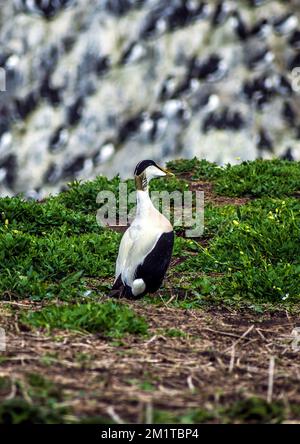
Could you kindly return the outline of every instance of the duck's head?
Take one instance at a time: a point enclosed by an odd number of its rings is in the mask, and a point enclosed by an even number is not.
[[[164,168],[159,166],[152,160],[143,160],[138,163],[135,169],[134,174],[135,181],[137,190],[146,190],[149,183],[151,179],[158,177],[169,176],[174,176],[174,174]]]

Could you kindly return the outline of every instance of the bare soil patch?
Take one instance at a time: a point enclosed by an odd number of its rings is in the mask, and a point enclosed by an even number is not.
[[[299,385],[300,381],[299,352],[292,347],[292,331],[299,323],[298,317],[281,312],[258,314],[248,311],[237,311],[225,309],[191,310],[152,306],[141,301],[131,303],[136,312],[146,318],[150,326],[150,335],[146,337],[129,336],[120,342],[112,342],[98,335],[87,335],[62,331],[56,331],[50,335],[37,331],[28,331],[18,324],[18,309],[13,315],[5,313],[6,305],[0,302],[1,311],[7,330],[7,350],[0,365],[0,376],[8,376],[12,382],[9,392],[2,394],[0,400],[14,397],[16,380],[24,380],[27,373],[37,373],[57,384],[64,396],[64,405],[68,406],[76,417],[97,416],[128,422],[142,422],[150,418],[154,409],[183,413],[190,409],[213,409],[217,406],[226,406],[238,400],[257,395],[263,399],[282,400],[287,403],[300,403]],[[270,388],[270,363],[274,356],[275,362],[272,390]],[[167,332],[175,328],[182,331],[182,337],[170,337]],[[22,302],[22,310],[26,303]]]
[[[214,191],[213,187],[213,183],[206,181],[190,181],[190,189],[193,191],[204,191],[204,203],[211,203],[217,206],[228,205],[244,205],[252,199],[249,197],[232,197],[217,195]]]

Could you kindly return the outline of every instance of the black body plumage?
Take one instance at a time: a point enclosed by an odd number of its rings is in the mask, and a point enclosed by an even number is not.
[[[154,293],[159,289],[161,285],[171,260],[174,241],[174,233],[173,232],[163,233],[150,253],[146,257],[143,262],[137,267],[135,279],[143,279],[146,285],[145,291],[138,296],[141,297],[148,293]],[[119,275],[113,286],[109,295],[111,297],[124,297],[137,299],[137,297],[133,296],[131,289],[128,285],[124,285],[121,278],[121,275]]]

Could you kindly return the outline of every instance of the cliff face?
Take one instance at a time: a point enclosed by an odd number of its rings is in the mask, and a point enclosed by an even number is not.
[[[7,2],[2,0],[0,15],[0,61],[2,85],[0,96],[0,187],[1,195],[24,192],[34,197],[58,191],[65,182],[73,178],[90,178],[100,173],[130,175],[137,161],[144,157],[164,161],[172,158],[197,156],[221,163],[245,159],[287,155],[300,159],[300,134],[299,95],[295,68],[300,65],[300,3],[296,1],[277,1],[205,2],[193,0],[18,0]]]

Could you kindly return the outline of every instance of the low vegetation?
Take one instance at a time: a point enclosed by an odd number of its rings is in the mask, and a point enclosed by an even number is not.
[[[224,168],[212,163],[195,158],[191,160],[177,160],[169,163],[170,168],[176,172],[182,174],[187,174],[193,179],[209,180],[213,182],[216,193],[232,197],[234,196],[271,197],[281,197],[293,194],[299,191],[300,173],[299,162],[292,162],[275,159],[270,161],[260,160],[243,162],[233,166],[229,164]]]
[[[153,190],[187,190],[192,179],[212,180],[215,194],[257,197],[240,206],[229,203],[221,206],[208,202],[205,209],[205,230],[204,237],[209,242],[203,247],[201,240],[185,239],[177,237],[174,251],[176,256],[185,260],[173,270],[181,289],[186,289],[186,298],[198,296],[200,300],[214,300],[235,303],[240,300],[254,302],[299,301],[299,288],[298,284],[300,248],[300,201],[296,194],[299,190],[300,176],[299,162],[265,161],[245,162],[239,165],[222,168],[204,161],[194,160],[176,161],[169,165],[179,176],[171,181],[159,180],[153,182]],[[71,184],[68,190],[43,202],[25,201],[20,197],[0,199],[0,208],[2,220],[0,231],[0,266],[1,272],[0,291],[3,298],[29,298],[33,300],[50,300],[54,298],[69,300],[82,297],[89,288],[87,280],[91,278],[102,279],[113,276],[115,260],[121,233],[99,226],[95,217],[99,204],[95,201],[100,190],[113,190],[118,197],[119,178],[110,180],[99,176],[95,181]],[[132,180],[127,180],[129,194],[134,188]],[[107,286],[101,294],[106,294]]]
[[[22,318],[24,323],[37,327],[46,327],[49,329],[63,329],[103,334],[112,337],[122,337],[124,333],[139,334],[145,334],[147,331],[147,324],[143,319],[135,315],[133,311],[128,306],[112,301],[101,303],[87,303],[72,305],[64,305],[58,306],[54,305],[50,305],[37,312],[31,312]]]
[[[174,320],[166,325],[160,325],[162,319],[151,318],[157,307],[172,307],[178,315],[188,310],[204,309],[249,310],[254,314],[282,311],[292,314],[300,311],[300,163],[279,160],[247,162],[234,166],[221,167],[203,160],[193,159],[170,162],[168,166],[177,176],[171,180],[159,179],[151,184],[151,190],[162,191],[209,190],[205,195],[205,228],[202,238],[185,238],[184,227],[177,227],[172,266],[161,290],[155,295],[146,297],[137,305],[129,301],[109,301],[106,295],[113,281],[115,261],[121,236],[120,229],[99,226],[96,219],[98,193],[103,190],[113,191],[118,199],[119,178],[110,179],[99,177],[92,181],[71,183],[67,190],[42,202],[24,200],[22,196],[0,199],[0,326],[10,319],[15,320],[8,325],[13,334],[15,325],[21,331],[41,334],[46,337],[65,334],[92,335],[116,348],[111,353],[126,353],[118,349],[129,341],[152,341],[151,335],[164,341],[195,341],[194,332]],[[72,409],[66,409],[54,383],[27,374],[14,381],[0,379],[0,423],[41,422],[88,422],[93,420],[84,415],[72,416]],[[196,409],[182,409],[177,413],[167,409],[153,408],[152,422],[283,422],[292,411],[292,417],[299,414],[292,405],[287,412],[286,405],[277,400],[272,405],[258,396],[251,396],[202,410]],[[156,390],[155,382],[140,379],[137,389],[150,393]],[[0,368],[10,365],[4,354],[0,356]],[[128,195],[134,191],[134,180],[127,180]],[[99,422],[110,419],[105,415],[93,418]],[[149,330],[149,316],[153,321]]]

